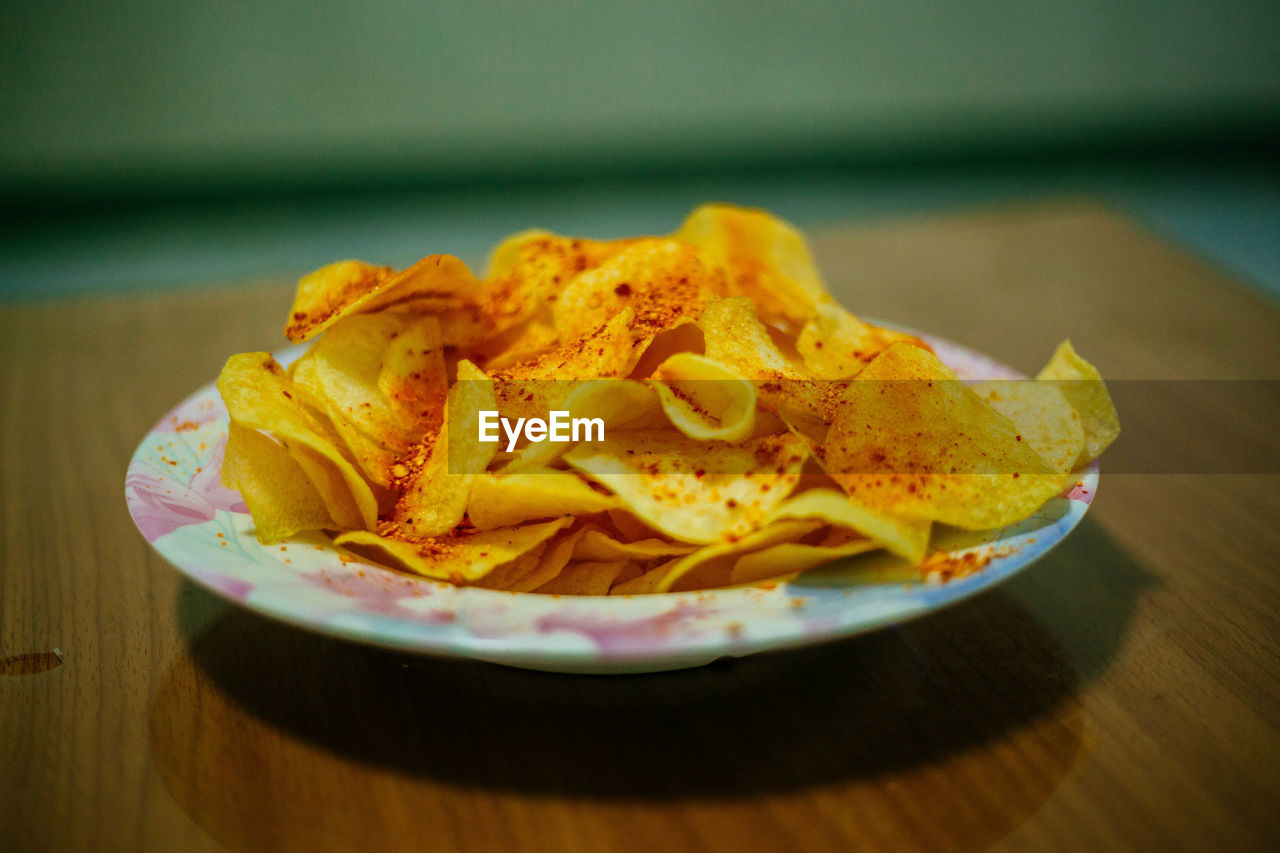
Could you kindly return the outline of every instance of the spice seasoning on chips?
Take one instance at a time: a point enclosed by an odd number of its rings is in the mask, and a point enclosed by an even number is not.
[[[530,230],[500,242],[480,278],[455,257],[434,254],[404,270],[344,260],[302,278],[285,329],[291,341],[318,340],[285,371],[265,352],[231,357],[218,383],[233,422],[221,474],[226,485],[242,492],[263,542],[283,541],[304,530],[327,530],[343,545],[407,571],[452,583],[561,595],[636,594],[766,582],[824,563],[883,548],[939,582],[981,570],[990,555],[928,553],[934,523],[981,530],[1020,521],[1076,482],[1074,472],[1097,456],[1119,433],[1118,417],[1097,371],[1065,341],[1035,381],[964,383],[919,338],[859,320],[830,297],[800,232],[767,212],[707,204],[669,236],[596,241]],[[549,425],[560,417],[601,427],[564,441]],[[500,441],[483,440],[482,416],[518,425]]]

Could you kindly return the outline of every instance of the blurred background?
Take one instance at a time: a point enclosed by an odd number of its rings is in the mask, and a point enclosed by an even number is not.
[[[10,1],[0,13],[6,39],[0,60],[0,197],[7,224],[0,242],[0,300],[298,275],[340,256],[404,265],[426,253],[451,252],[474,262],[504,233],[533,225],[590,236],[669,231],[697,202],[716,200],[766,206],[808,228],[1063,195],[1100,196],[1280,299],[1280,2],[1231,0],[928,3],[730,2],[412,2],[121,0],[87,3]]]

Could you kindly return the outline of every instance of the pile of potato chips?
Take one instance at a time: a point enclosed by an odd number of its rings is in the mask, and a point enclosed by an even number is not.
[[[286,328],[290,341],[318,340],[285,371],[268,353],[243,353],[229,359],[217,383],[232,418],[222,480],[242,494],[264,543],[309,530],[331,530],[339,543],[390,565],[444,581],[513,591],[576,594],[650,593],[750,583],[800,571],[845,556],[883,548],[917,566],[925,559],[934,523],[979,530],[1020,522],[1075,480],[1071,472],[1097,456],[1118,433],[1117,415],[1096,370],[1063,342],[1037,381],[965,384],[914,336],[864,323],[831,300],[800,233],[766,212],[713,205],[697,209],[673,235],[608,241],[573,239],[539,231],[516,234],[497,246],[482,280],[455,257],[435,254],[400,272],[351,260],[327,266],[301,279]],[[477,427],[480,411],[545,419],[553,409],[605,423],[603,441],[483,443]]]

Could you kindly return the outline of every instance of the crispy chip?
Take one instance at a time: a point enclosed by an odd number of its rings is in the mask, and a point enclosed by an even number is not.
[[[588,527],[582,531],[582,536],[576,541],[572,557],[577,560],[598,561],[633,560],[645,561],[687,554],[697,550],[697,546],[652,538],[639,538],[649,531],[639,530],[639,536],[623,541],[611,537],[601,529]]]
[[[829,489],[813,489],[799,494],[776,507],[770,514],[769,521],[788,518],[823,520],[833,525],[855,531],[884,547],[891,552],[913,563],[917,563],[924,558],[929,540],[931,523],[928,519],[910,518],[873,510],[848,495]]]
[[[247,429],[270,432],[313,482],[334,521],[341,527],[371,529],[377,520],[378,500],[371,486],[339,448],[338,441],[321,422],[307,412],[295,395],[291,381],[269,353],[245,353],[230,357],[219,376],[218,387],[233,422]]]
[[[544,559],[544,554],[549,550],[549,542],[543,541],[505,565],[499,567],[474,583],[478,586],[491,589],[525,592],[531,591],[556,575],[561,567],[547,563]]]
[[[795,345],[806,366],[812,374],[821,379],[840,379],[854,376],[877,355],[892,343],[904,341],[928,348],[923,342],[912,336],[866,324],[828,298],[816,303],[814,316],[807,321],[797,337]]]
[[[734,564],[729,576],[729,583],[733,585],[749,584],[768,579],[792,575],[836,560],[866,553],[879,547],[875,540],[863,537],[848,536],[814,545],[796,542],[783,542],[739,557]]]
[[[571,418],[599,419],[603,421],[606,434],[626,429],[660,426],[661,411],[655,391],[641,382],[629,380],[590,380],[572,384],[561,405]],[[530,443],[519,449],[503,468],[504,473],[513,473],[550,466],[571,448],[571,444],[545,441],[538,443]],[[535,383],[535,397],[548,403],[554,395],[537,392]],[[510,410],[519,407],[509,405],[504,417],[516,414]],[[509,399],[511,383],[504,383]],[[571,385],[552,381],[556,385]],[[558,393],[553,399],[561,399]]]
[[[1120,433],[1118,415],[1110,396],[1096,368],[1076,353],[1069,340],[1065,340],[1058,347],[1053,356],[1036,378],[1043,380],[1056,380],[1059,388],[1068,401],[1080,415],[1085,436],[1085,447],[1076,465],[1082,465],[1098,457]]]
[[[692,212],[673,237],[702,249],[716,263],[727,271],[730,294],[744,296],[760,307],[763,315],[791,331],[797,331],[811,316],[813,306],[827,295],[825,286],[802,235],[790,224],[763,211],[739,208],[726,205],[705,205]]]
[[[665,360],[654,374],[657,381],[652,382],[665,413],[673,426],[689,438],[704,441],[738,442],[750,436],[755,426],[756,397],[754,386],[724,365],[704,356],[692,353],[678,353]]]
[[[361,313],[370,313],[417,301],[421,313],[437,313],[462,308],[478,289],[478,283],[468,268],[457,258],[447,255],[431,255],[396,275],[387,267],[376,267],[357,261],[345,261],[318,270],[300,280],[285,333],[291,341],[298,342],[309,340],[324,331],[343,317]],[[467,324],[458,322],[459,315],[447,327],[447,343],[465,343],[475,331]]]
[[[536,588],[537,592],[547,594],[587,595],[604,595],[608,593],[613,582],[628,565],[628,560],[606,562],[575,562],[568,565],[553,579]]]
[[[394,479],[393,466],[423,435],[439,430],[447,391],[443,346],[437,319],[390,314],[355,315],[342,320],[289,368],[294,384],[306,402],[325,414],[351,450],[364,473],[380,486],[389,487]]]
[[[802,440],[790,435],[766,437],[740,445],[692,441],[678,433],[638,431],[618,434],[601,442],[579,445],[563,457],[567,463],[616,494],[626,508],[648,524],[679,541],[705,543],[735,539],[757,528],[775,505],[783,501],[797,481],[808,451]]]
[[[553,348],[559,340],[553,313],[554,302],[567,285],[579,274],[595,267],[630,244],[631,240],[601,241],[567,238],[539,230],[530,230],[513,235],[502,242],[492,253],[486,278],[472,303],[473,316],[458,318],[466,325],[478,330],[468,338],[467,353],[491,372],[514,366]]]
[[[569,341],[582,338],[626,308],[633,310],[633,333],[637,336],[652,336],[661,331],[695,319],[708,299],[725,293],[724,275],[721,271],[704,263],[695,248],[673,240],[649,239],[632,244],[592,270],[579,274],[563,291],[555,303],[555,324],[562,340]]]
[[[991,380],[975,384],[972,389],[997,411],[1012,421],[1021,439],[1030,445],[1050,467],[1059,472],[1067,472],[1075,467],[1085,449],[1085,435],[1080,417],[1056,383],[1021,380]]]
[[[708,303],[698,322],[704,333],[706,356],[728,367],[738,376],[754,380],[800,380],[809,378],[802,368],[782,353],[757,315],[756,305],[744,297],[713,300]]]
[[[968,529],[997,528],[1024,519],[1061,489],[1065,481],[1019,435],[1012,422],[989,406],[931,352],[909,344],[895,343],[878,356],[846,387],[826,437],[817,454],[824,468],[858,503],[885,515],[940,521]]]
[[[221,474],[223,484],[240,492],[254,519],[256,537],[265,544],[282,540],[302,531],[336,527],[319,493],[298,464],[281,445],[266,435],[233,422],[230,427]]]
[[[421,542],[413,542],[379,535],[368,531],[353,531],[342,534],[335,539],[337,543],[362,552],[373,552],[377,558],[429,578],[448,581],[458,584],[475,582],[542,545],[556,533],[572,522],[568,517],[552,521],[484,532],[456,531]]]
[[[487,468],[496,451],[496,444],[480,442],[475,428],[480,410],[493,410],[495,406],[492,384],[479,369],[466,360],[458,364],[458,380],[450,391],[444,420],[440,430],[421,445],[413,456],[401,464],[405,473],[400,478],[401,497],[384,532],[394,531],[410,539],[419,540],[443,534],[457,526],[464,518],[473,479]]]
[[[821,527],[821,522],[806,520],[782,520],[748,534],[736,541],[709,545],[689,554],[658,566],[632,580],[614,587],[613,594],[645,594],[723,585],[729,583],[733,567],[742,555],[785,541],[793,541]]]
[[[606,511],[620,506],[617,498],[597,491],[581,478],[568,472],[545,469],[520,473],[480,474],[472,481],[467,514],[475,528],[484,530],[513,525],[532,520],[567,515],[575,516]]]

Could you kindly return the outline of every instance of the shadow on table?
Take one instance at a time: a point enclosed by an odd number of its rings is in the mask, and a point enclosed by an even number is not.
[[[1087,521],[1040,565],[1004,588],[899,627],[808,649],[723,661],[700,669],[641,676],[568,676],[397,654],[308,633],[238,610],[220,610],[210,595],[189,585],[183,590],[179,614],[190,652],[178,658],[161,681],[152,709],[151,730],[157,766],[175,798],[219,839],[237,846],[236,827],[282,822],[305,834],[323,825],[344,802],[368,805],[385,788],[386,796],[440,804],[479,792],[593,801],[741,800],[746,814],[762,796],[834,790],[854,816],[862,809],[908,813],[913,798],[927,802],[928,820],[973,820],[972,844],[997,839],[1040,806],[1067,773],[1085,739],[1085,717],[1075,696],[1081,682],[1104,667],[1122,640],[1137,596],[1147,577],[1096,524]],[[350,822],[361,808],[341,810]],[[1053,637],[1069,638],[1070,654]]]

